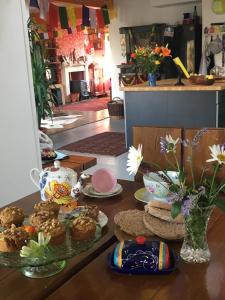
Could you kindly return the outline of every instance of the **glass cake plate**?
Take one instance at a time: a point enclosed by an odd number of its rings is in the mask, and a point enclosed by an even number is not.
[[[70,227],[73,214],[73,211],[68,214],[60,214],[59,219],[66,227],[66,237],[64,243],[56,246],[49,245],[45,248],[44,253],[41,257],[21,257],[19,251],[12,253],[0,252],[0,266],[5,267],[15,268],[19,268],[24,275],[31,278],[42,278],[51,276],[58,273],[64,268],[66,264],[66,260],[87,250],[92,247],[95,242],[101,238],[102,227],[106,225],[108,219],[106,215],[102,212],[99,213],[99,220],[104,219],[104,224],[98,221],[96,228],[95,236],[91,239],[83,241],[76,241],[72,239]],[[79,214],[76,209],[74,212],[76,218]],[[24,225],[28,224],[28,218],[25,218]],[[4,231],[4,228],[0,227],[0,231]]]

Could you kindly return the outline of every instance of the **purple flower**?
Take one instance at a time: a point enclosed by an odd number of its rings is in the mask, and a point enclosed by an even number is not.
[[[165,138],[161,137],[160,138],[160,148],[161,146],[160,152],[165,154],[166,152],[167,154],[168,144],[168,143]]]
[[[189,216],[190,210],[192,209],[193,205],[194,196],[186,196],[183,200],[182,206],[181,208],[181,212],[184,217]]]
[[[207,132],[207,128],[202,128],[204,129],[199,130],[196,134],[192,140],[191,144],[193,148],[197,147],[197,146],[199,143],[202,136]]]

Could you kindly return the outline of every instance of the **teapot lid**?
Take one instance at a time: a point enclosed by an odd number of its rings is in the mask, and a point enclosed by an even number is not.
[[[76,174],[76,173],[73,169],[65,167],[61,167],[60,161],[56,160],[54,161],[54,165],[45,169],[44,168],[44,172],[48,171],[49,173],[58,174],[58,173],[66,175],[69,174]]]

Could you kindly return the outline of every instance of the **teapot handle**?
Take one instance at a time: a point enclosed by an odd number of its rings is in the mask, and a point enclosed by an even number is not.
[[[37,168],[33,168],[30,172],[30,177],[33,183],[39,188],[40,188],[39,182],[40,176],[40,172]]]

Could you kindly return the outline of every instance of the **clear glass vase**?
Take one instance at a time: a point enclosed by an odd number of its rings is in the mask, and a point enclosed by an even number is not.
[[[207,227],[210,216],[213,210],[214,206],[208,206],[210,207],[202,208],[196,207],[191,210],[189,215],[185,217],[185,229],[186,231],[184,240],[180,251],[180,255],[182,259],[188,262],[195,263],[204,263],[209,261],[211,256],[207,241]]]

